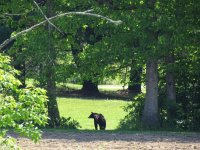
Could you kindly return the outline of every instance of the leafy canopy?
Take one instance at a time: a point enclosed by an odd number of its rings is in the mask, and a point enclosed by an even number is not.
[[[41,136],[41,132],[38,128],[38,126],[42,126],[46,124],[47,120],[46,110],[45,103],[47,102],[46,91],[42,89],[33,87],[26,88],[24,89],[20,88],[21,82],[15,77],[20,73],[11,66],[9,57],[2,54],[0,54],[0,130],[0,144],[4,143],[4,144],[8,142],[8,140],[3,138],[9,130],[13,130],[18,133],[28,137],[37,142]]]

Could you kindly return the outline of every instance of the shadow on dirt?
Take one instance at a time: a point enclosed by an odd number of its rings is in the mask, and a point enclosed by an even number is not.
[[[189,143],[191,142],[196,143],[200,143],[200,135],[196,133],[181,133],[175,132],[177,133],[172,132],[166,133],[168,132],[139,132],[117,131],[111,130],[113,131],[101,131],[81,130],[78,130],[74,131],[58,131],[54,132],[50,131],[44,131],[42,138],[45,139],[57,139],[70,140],[74,140],[78,142],[82,142],[99,141],[108,141],[106,142],[113,141],[127,141],[146,142],[150,142],[148,141],[157,142],[165,141],[168,142],[175,142],[173,141],[180,142]]]

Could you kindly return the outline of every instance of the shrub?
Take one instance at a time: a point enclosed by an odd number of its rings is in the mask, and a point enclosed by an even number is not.
[[[21,135],[27,136],[36,142],[41,138],[41,131],[36,126],[44,126],[47,122],[47,111],[45,105],[46,101],[47,103],[46,91],[42,89],[38,88],[20,88],[21,83],[15,76],[20,73],[12,67],[10,63],[10,57],[0,54],[0,136],[1,144],[13,145],[14,147],[14,140],[5,138],[9,130],[13,130]]]
[[[66,118],[65,117],[61,117],[60,122],[60,128],[69,129],[74,129],[81,128],[81,127],[79,123],[80,122],[78,122],[70,117]]]
[[[142,113],[144,105],[144,94],[140,94],[136,96],[133,99],[132,103],[128,104],[125,108],[124,106],[124,111],[128,113],[127,114],[120,122],[118,128],[121,129],[129,129],[138,130],[142,128],[143,126],[141,121]]]

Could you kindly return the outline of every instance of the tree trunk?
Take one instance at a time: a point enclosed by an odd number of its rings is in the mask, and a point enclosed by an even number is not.
[[[52,28],[48,23],[48,34],[49,32],[48,39],[48,60],[46,68],[47,72],[46,76],[47,90],[47,95],[49,100],[47,104],[48,105],[48,109],[49,125],[51,127],[58,127],[59,125],[60,117],[57,103],[56,98],[56,91],[55,74],[55,66],[56,52],[54,46],[52,36],[53,38],[52,32]],[[52,0],[48,0],[47,3],[47,11],[48,17],[52,16],[52,9],[53,3],[52,5]]]
[[[99,92],[97,84],[94,83],[90,80],[85,80],[83,83],[82,92],[86,95],[95,95],[99,94]]]
[[[130,73],[130,81],[128,86],[128,90],[130,93],[134,93],[137,94],[141,93],[141,78],[142,70],[141,66],[140,68],[134,68],[132,65]]]
[[[146,66],[146,93],[145,104],[143,112],[142,120],[144,124],[145,125],[151,127],[155,127],[159,126],[158,113],[158,77],[157,64],[157,60],[149,59]]]
[[[4,25],[0,25],[0,36],[1,34],[0,39],[0,44],[1,44],[7,39],[11,36],[12,32],[13,32],[11,28],[9,28]],[[7,52],[7,50],[9,50],[12,45],[13,45],[14,41],[5,46],[2,50],[3,52]]]
[[[158,127],[160,126],[158,116],[159,118],[158,107],[158,64],[157,64],[158,62],[156,58],[154,58],[154,55],[151,55],[147,61],[146,68],[146,95],[143,113],[142,120],[143,124],[148,127],[154,127],[152,128]],[[147,27],[145,29],[148,34],[149,37],[147,37],[153,41],[157,41],[158,40],[158,36],[154,29]],[[151,10],[149,11],[155,11],[155,5],[156,1],[154,0],[148,0],[147,3],[147,8]],[[152,23],[156,21],[156,16],[154,15],[155,16],[151,16],[151,19]]]
[[[176,99],[176,95],[175,86],[175,81],[174,72],[172,66],[169,65],[172,65],[174,62],[174,58],[173,54],[169,54],[169,55],[166,59],[167,66],[166,75],[166,85],[167,93],[166,91],[167,95],[167,99],[170,101],[174,101],[175,103]]]
[[[58,127],[59,125],[60,117],[57,103],[56,98],[56,88],[55,79],[54,68],[50,67],[52,68],[49,68],[47,78],[47,95],[49,100],[47,104],[48,105],[48,109],[49,125],[51,127]]]
[[[96,36],[96,40],[90,38],[91,35],[94,35],[95,37],[94,29],[90,27],[87,27],[86,30],[82,30],[82,26],[81,28],[79,28],[76,34],[76,41],[79,46],[80,44],[80,48],[79,49],[75,48],[74,49],[72,45],[72,53],[74,61],[78,68],[80,68],[82,67],[80,61],[79,55],[82,51],[83,53],[83,43],[87,43],[88,44],[93,45],[97,42],[101,40],[103,38],[100,36]],[[98,86],[97,83],[93,83],[92,80],[84,80],[83,83],[82,91],[84,95],[95,95],[99,94]]]
[[[18,79],[21,81],[22,85],[20,85],[20,88],[25,88],[26,86],[26,70],[25,66],[26,68],[25,64],[25,60],[22,61],[24,62],[16,65],[14,65],[15,69],[19,70],[21,72],[18,76]],[[17,61],[16,63],[18,63]]]
[[[25,88],[26,86],[26,63],[24,57],[20,59],[24,59],[23,60],[19,60],[17,59],[18,55],[17,53],[22,53],[22,44],[20,47],[19,45],[19,49],[16,54],[15,53],[13,57],[14,61],[14,68],[20,71],[20,75],[19,73],[18,78],[20,80],[22,84],[21,83],[20,88]]]

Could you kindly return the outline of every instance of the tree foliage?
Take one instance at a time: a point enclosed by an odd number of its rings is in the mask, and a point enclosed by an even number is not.
[[[73,0],[63,1],[65,0],[52,1],[52,13],[60,15],[68,11],[77,11],[85,13],[85,9],[89,15],[91,10],[116,20],[122,19],[123,23],[119,26],[114,26],[106,22],[110,19],[97,19],[92,17],[82,16],[73,17],[72,13],[66,17],[62,17],[46,20],[44,15],[48,13],[48,1],[37,1],[41,10],[39,10],[32,1],[13,1],[12,3],[3,1],[0,11],[3,15],[1,16],[2,24],[15,36],[17,32],[34,25],[44,20],[46,21],[38,28],[30,31],[17,39],[7,53],[14,58],[14,64],[20,64],[25,63],[26,77],[36,79],[41,87],[46,87],[49,73],[49,68],[52,67],[54,82],[65,82],[71,80],[80,82],[87,80],[98,83],[106,78],[114,78],[118,75],[122,76],[131,75],[131,70],[139,70],[143,69],[142,77],[140,82],[147,86],[150,80],[155,79],[154,88],[150,85],[147,90],[145,103],[152,104],[146,106],[143,112],[146,116],[146,120],[152,120],[152,112],[155,124],[162,127],[170,126],[180,128],[198,130],[199,118],[196,114],[200,111],[199,92],[199,73],[199,61],[200,56],[199,51],[199,28],[200,24],[199,17],[199,9],[200,5],[199,1],[191,1],[187,0],[183,3],[181,0],[171,1],[137,0],[133,1],[129,0],[98,0],[94,1],[90,0],[84,1]],[[53,55],[50,55],[48,39],[49,35],[46,24],[50,20],[56,27],[51,30],[52,46],[54,51]],[[136,116],[140,116],[144,105],[140,105],[134,112]],[[147,77],[144,72],[149,73],[149,66],[153,65],[153,69],[152,74]],[[174,101],[170,102],[169,92],[170,90]],[[148,92],[155,88],[154,97]],[[134,108],[138,100],[134,100],[134,104],[130,107]],[[173,61],[166,61],[173,55]],[[169,74],[171,79],[167,81]],[[126,77],[122,81],[127,82]],[[40,14],[42,9],[44,14]],[[173,86],[169,86],[172,82]],[[155,103],[151,102],[155,99]]]
[[[8,131],[13,130],[20,134],[28,137],[37,142],[41,137],[41,131],[37,128],[40,126],[44,126],[47,122],[47,111],[46,106],[47,99],[45,90],[39,88],[31,87],[24,88],[24,89],[20,88],[21,82],[15,76],[20,73],[12,67],[10,63],[10,57],[0,54],[0,130],[0,144],[4,144],[9,141],[6,139],[1,139],[6,137]]]

